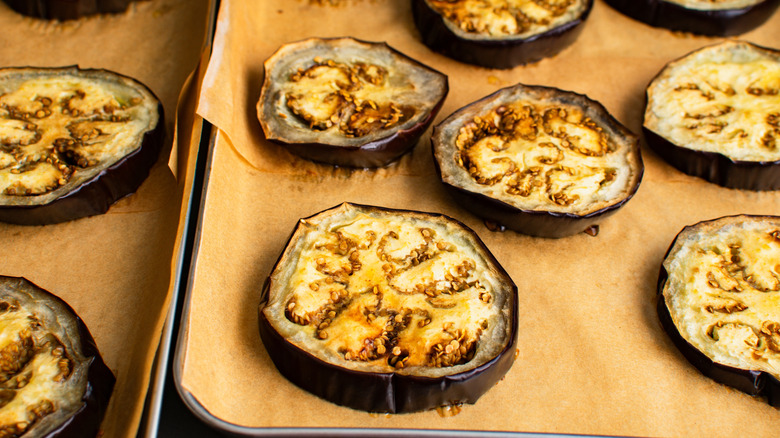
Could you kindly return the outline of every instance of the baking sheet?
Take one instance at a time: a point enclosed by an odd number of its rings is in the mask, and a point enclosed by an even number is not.
[[[577,42],[553,58],[505,71],[463,65],[431,52],[419,42],[407,0],[341,1],[222,1],[213,51],[197,112],[219,128],[208,169],[206,195],[201,213],[200,236],[175,364],[180,390],[218,427],[249,434],[282,433],[293,427],[336,428],[404,428],[668,436],[733,436],[749,430],[752,436],[775,436],[780,424],[780,410],[705,378],[678,353],[661,328],[655,313],[655,287],[661,259],[674,236],[685,225],[733,213],[780,214],[780,192],[750,192],[722,188],[676,171],[643,146],[646,174],[635,198],[603,223],[596,238],[585,234],[555,240],[528,237],[512,232],[490,232],[483,222],[452,203],[436,177],[426,135],[412,153],[386,168],[375,170],[348,170],[307,162],[264,140],[254,111],[262,78],[262,63],[279,45],[311,36],[349,36],[384,42],[449,75],[450,93],[437,121],[464,105],[502,87],[519,82],[553,86],[586,94],[601,103],[634,132],[640,132],[645,86],[666,62],[718,40],[652,28],[624,17],[598,0]],[[441,416],[435,411],[401,415],[374,415],[340,407],[317,398],[287,382],[274,368],[256,332],[260,289],[297,220],[345,201],[444,213],[465,222],[478,233],[519,286],[520,331],[517,360],[507,376],[473,405],[464,406],[457,416]],[[771,47],[780,41],[780,13],[742,39]]]
[[[0,55],[7,66],[57,66],[77,64],[85,68],[107,68],[135,78],[148,85],[160,98],[166,111],[166,153],[136,193],[117,202],[107,214],[56,225],[30,227],[0,224],[0,274],[23,276],[66,300],[87,323],[107,364],[117,376],[117,383],[102,427],[105,437],[135,437],[148,387],[152,365],[171,295],[173,263],[180,231],[180,210],[188,185],[188,151],[171,148],[176,105],[182,84],[198,62],[205,31],[207,0],[152,0],[135,3],[123,14],[97,16],[66,22],[46,21],[19,15],[0,2],[0,24],[4,35]]]

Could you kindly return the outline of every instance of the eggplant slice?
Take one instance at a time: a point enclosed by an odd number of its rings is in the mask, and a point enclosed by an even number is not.
[[[726,187],[753,190],[775,190],[780,188],[780,51],[737,41],[727,41],[716,45],[705,47],[667,65],[648,86],[643,129],[648,145],[672,165],[683,172]]]
[[[444,215],[344,204],[300,220],[263,289],[259,313],[260,335],[277,369],[294,384],[333,403],[364,411],[393,413],[412,412],[461,403],[475,403],[480,396],[501,379],[514,362],[517,325],[517,287],[473,231]]]
[[[415,23],[423,43],[434,51],[462,62],[490,68],[506,69],[554,56],[576,40],[592,8],[594,0],[412,0],[412,9]]]
[[[503,89],[460,109],[436,126],[432,135],[433,155],[441,180],[457,202],[474,214],[525,234],[543,237],[563,237],[584,231],[626,203],[638,189],[644,170],[637,137],[613,118],[602,105],[582,95],[553,88],[519,85]]]
[[[686,358],[704,374],[719,382],[736,388],[753,396],[764,396],[772,406],[780,406],[780,217],[739,215],[708,221],[684,228],[674,240],[663,262],[659,276],[657,308],[663,327]]]
[[[120,13],[126,10],[130,3],[141,0],[2,0],[10,7],[21,14],[43,19],[70,20],[77,19],[85,16],[103,13]]]
[[[60,299],[23,278],[0,276],[0,325],[2,329],[0,340],[0,437],[93,437],[97,435],[115,383],[115,377],[103,361],[88,329],[70,306]]]
[[[350,167],[381,167],[396,159],[414,147],[439,110],[448,92],[448,82],[446,76],[402,54],[383,43],[371,43],[348,38],[323,39],[313,38],[283,46],[264,63],[265,77],[257,107],[258,118],[267,139],[282,145],[295,154],[314,161]]]
[[[627,16],[651,26],[712,36],[732,36],[742,34],[763,24],[773,13],[780,4],[780,0],[606,0],[606,3]]]
[[[82,217],[105,213],[115,201],[135,191],[146,178],[159,157],[164,141],[164,119],[161,104],[151,91],[139,82],[109,71],[67,67],[63,68],[0,68],[0,221],[18,224],[38,225],[62,222]]]

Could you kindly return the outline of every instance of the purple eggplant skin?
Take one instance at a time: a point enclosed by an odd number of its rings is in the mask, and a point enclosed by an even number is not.
[[[103,13],[120,13],[126,10],[129,4],[135,0],[2,0],[14,10],[21,14],[43,19],[58,20],[64,21],[78,19],[85,16]]]
[[[773,13],[780,4],[780,0],[765,0],[754,5],[743,8],[705,11],[687,8],[680,5],[661,0],[604,0],[608,4],[618,11],[634,19],[655,27],[661,27],[676,31],[681,31],[712,36],[732,36],[742,34],[763,24]]]
[[[67,194],[45,205],[33,206],[0,206],[0,222],[22,225],[49,225],[106,213],[116,201],[135,192],[147,177],[159,158],[165,140],[165,131],[162,106],[158,105],[161,120],[155,129],[144,134],[142,146],[135,151]]]
[[[423,43],[432,50],[461,62],[494,69],[510,69],[516,66],[536,62],[555,55],[573,43],[581,32],[592,8],[593,0],[589,0],[586,9],[580,17],[546,32],[526,38],[507,38],[491,40],[470,40],[459,37],[448,28],[443,17],[428,5],[425,0],[412,0],[413,18]]]
[[[408,129],[397,131],[386,137],[378,139],[356,147],[338,146],[321,143],[297,143],[287,142],[282,138],[274,138],[266,137],[266,139],[280,145],[296,155],[320,163],[353,168],[372,168],[383,167],[393,162],[414,148],[421,137],[435,118],[441,108],[448,92],[448,86],[446,86],[443,96],[427,116],[418,123]]]
[[[358,410],[381,413],[410,413],[463,403],[473,404],[508,372],[514,362],[517,345],[518,316],[517,287],[503,268],[473,230],[456,220],[442,214],[429,214],[450,220],[458,224],[470,233],[482,248],[487,258],[511,284],[512,292],[506,304],[510,308],[509,339],[505,348],[491,360],[473,369],[457,374],[433,378],[392,373],[364,372],[351,370],[330,364],[295,346],[278,333],[265,316],[263,310],[267,304],[271,281],[270,276],[263,286],[259,308],[259,330],[262,341],[274,365],[284,377],[297,386],[321,398],[336,404]],[[356,207],[398,212],[398,210],[354,204]],[[285,245],[286,248],[300,226],[300,221]],[[275,271],[283,258],[284,250],[271,271]]]
[[[164,146],[166,133],[163,106],[155,96],[158,102],[157,109],[159,116],[158,122],[154,129],[146,132],[142,138],[140,146],[134,151],[66,194],[46,204],[29,206],[23,205],[0,205],[0,222],[21,225],[49,225],[106,213],[116,201],[135,192],[149,175],[153,166],[157,163]],[[97,72],[106,71],[85,69],[81,71]],[[155,94],[141,83],[136,81],[153,95]],[[107,72],[124,78],[115,72]]]
[[[663,296],[663,291],[669,275],[662,263],[660,270],[657,285],[657,304],[656,308],[661,326],[684,357],[704,375],[718,382],[732,387],[755,397],[765,397],[770,405],[780,408],[780,381],[766,372],[740,369],[720,364],[715,362],[684,339],[672,320],[670,313]],[[674,245],[674,240],[666,252],[665,261]]]
[[[17,289],[27,289],[46,296],[46,300],[58,303],[68,313],[67,318],[77,325],[81,352],[84,357],[91,358],[87,373],[88,377],[87,384],[82,400],[81,408],[64,421],[58,428],[48,433],[44,438],[75,438],[96,437],[100,430],[100,426],[110,400],[116,380],[115,376],[102,359],[95,341],[87,327],[70,306],[63,300],[22,277],[12,277],[0,275],[0,283],[16,284]]]
[[[494,359],[474,369],[456,375],[431,378],[390,373],[377,373],[353,371],[327,363],[294,346],[273,329],[260,310],[259,329],[262,341],[275,366],[284,377],[297,386],[321,398],[338,405],[362,411],[382,413],[406,413],[422,411],[442,406],[464,403],[472,404],[506,374],[514,361],[514,352],[517,341],[513,330],[511,343]],[[517,317],[515,309],[512,316],[516,325]],[[264,293],[269,289],[266,285]]]
[[[728,188],[740,189],[756,191],[780,190],[780,161],[737,161],[719,153],[695,150],[678,146],[644,126],[643,132],[647,145],[674,167],[685,173]]]
[[[508,229],[530,236],[548,238],[561,238],[578,234],[599,223],[613,214],[634,196],[639,185],[637,184],[629,195],[619,202],[584,216],[567,213],[527,210],[519,209],[509,204],[482,194],[469,191],[451,184],[442,181],[450,196],[461,206],[475,215],[502,225]],[[442,180],[442,174],[438,162],[434,160],[437,174]]]

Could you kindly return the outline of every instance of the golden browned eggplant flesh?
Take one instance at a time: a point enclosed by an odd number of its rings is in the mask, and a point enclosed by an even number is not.
[[[516,287],[478,238],[464,226],[445,216],[345,204],[301,221],[269,279],[260,312],[261,335],[279,371],[296,384],[335,403],[369,411],[404,412],[433,408],[453,402],[473,402],[505,373],[513,360],[516,324]]]
[[[664,261],[659,281],[659,313],[664,327],[685,356],[705,374],[721,382],[735,387],[752,395],[767,397],[769,402],[780,407],[780,273],[780,218],[772,216],[748,216],[742,215],[703,222],[686,228],[676,237]]]

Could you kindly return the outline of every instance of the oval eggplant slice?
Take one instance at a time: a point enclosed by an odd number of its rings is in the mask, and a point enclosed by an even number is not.
[[[257,107],[258,118],[267,139],[282,145],[295,154],[315,161],[350,167],[378,167],[386,165],[414,147],[439,110],[449,89],[446,76],[400,53],[383,43],[371,43],[348,38],[326,39],[313,38],[283,46],[264,63],[265,77]]]
[[[62,222],[82,217],[105,213],[115,201],[135,191],[146,178],[159,157],[164,141],[164,119],[161,104],[151,91],[139,82],[109,71],[67,67],[63,68],[0,68],[0,221],[18,224],[37,225]]]
[[[648,145],[672,165],[683,172],[726,187],[754,190],[774,190],[780,188],[780,51],[760,47],[746,42],[729,41],[698,50],[667,65],[648,86],[643,129]]]
[[[357,205],[345,203],[299,222],[264,287],[259,314],[260,335],[275,366],[291,382],[316,395],[337,404],[365,411],[395,413],[419,411],[457,403],[473,403],[501,379],[514,361],[517,325],[517,287],[474,232],[455,220],[442,215]]]
[[[717,381],[736,388],[751,395],[766,397],[771,404],[780,408],[780,284],[780,217],[739,215],[708,221],[684,228],[674,240],[663,262],[659,276],[657,308],[663,327],[686,358],[704,374]]]
[[[125,11],[131,2],[138,0],[2,0],[14,10],[24,15],[45,19],[68,20],[77,19],[85,16],[103,13],[119,13]]]
[[[23,278],[0,276],[0,325],[2,329],[0,340],[0,437],[96,437],[116,379],[103,361],[88,329],[70,306],[60,299]]]
[[[731,36],[744,33],[763,24],[780,4],[780,0],[606,0],[606,3],[625,15],[652,26],[712,36]]]
[[[637,190],[644,171],[637,137],[613,118],[602,105],[582,95],[552,88],[519,84],[499,91],[457,111],[435,127],[432,136],[434,160],[441,180],[457,202],[475,214],[525,234],[543,237],[563,237],[584,231],[626,203]]]
[[[554,56],[576,40],[592,8],[593,0],[412,0],[412,9],[415,23],[424,44],[434,51],[459,61],[489,68],[506,69]]]

